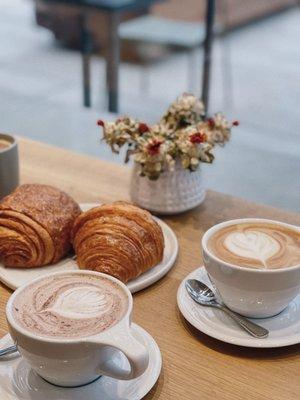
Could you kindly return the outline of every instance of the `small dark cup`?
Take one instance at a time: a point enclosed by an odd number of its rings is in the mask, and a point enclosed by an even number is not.
[[[19,166],[18,145],[16,138],[10,135],[0,133],[0,144],[2,144],[0,147],[0,199],[12,192],[19,184]]]

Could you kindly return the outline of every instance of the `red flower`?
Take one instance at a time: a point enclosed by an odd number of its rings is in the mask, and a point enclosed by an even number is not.
[[[232,125],[235,126],[239,126],[239,121],[235,120],[237,121],[233,121]]]
[[[150,142],[147,147],[147,150],[150,155],[155,155],[159,153],[160,147],[160,145],[164,142],[160,140],[153,140],[151,144]]]
[[[208,118],[207,122],[210,128],[214,128],[215,126],[215,122],[213,118]]]
[[[138,129],[140,134],[144,134],[145,132],[149,132],[150,129],[149,129],[148,125],[144,123],[140,123]]]
[[[102,120],[98,120],[97,123],[98,126],[104,127],[104,121]]]
[[[207,137],[205,133],[198,132],[190,136],[190,142],[194,144],[197,144],[202,143],[206,141]]]

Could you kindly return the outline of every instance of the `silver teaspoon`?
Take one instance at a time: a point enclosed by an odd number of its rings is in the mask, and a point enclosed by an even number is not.
[[[190,279],[185,282],[185,286],[188,293],[193,300],[197,303],[204,306],[208,306],[217,308],[225,312],[229,316],[241,327],[245,330],[251,335],[257,338],[266,338],[270,332],[268,330],[252,322],[238,314],[232,311],[224,305],[218,302],[217,301],[214,292],[206,285],[202,282],[198,280],[194,279]]]
[[[17,346],[13,345],[12,346],[2,349],[0,349],[0,356],[2,356],[10,354],[18,351]]]

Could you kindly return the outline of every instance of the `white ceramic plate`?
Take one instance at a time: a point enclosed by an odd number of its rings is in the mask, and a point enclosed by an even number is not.
[[[149,392],[156,382],[160,374],[162,364],[161,353],[154,339],[143,329],[136,324],[132,324],[133,331],[136,338],[148,348],[149,352],[149,364],[148,368],[143,375],[138,378],[127,381],[123,381],[103,376],[96,381],[85,386],[74,388],[68,388],[58,387],[51,384],[39,377],[19,355],[18,353],[0,357],[0,400],[80,400],[84,399],[93,400],[140,400]],[[0,340],[0,349],[14,344],[9,334],[8,334]],[[115,362],[121,366],[126,368],[126,358],[119,352],[115,357]]]
[[[202,281],[212,288],[208,277],[204,267],[201,267],[192,272],[184,279],[179,287],[177,294],[177,302],[180,310],[184,317],[198,330],[214,338],[228,343],[247,347],[268,348],[281,347],[300,343],[300,295],[297,296],[283,312],[273,317],[262,319],[253,319],[253,321],[261,325],[270,331],[269,336],[263,339],[257,339],[252,337],[240,328],[225,314],[221,310],[196,304],[189,296],[185,288],[185,281],[188,279],[198,279]]]
[[[144,273],[135,279],[127,283],[129,290],[133,293],[141,290],[151,285],[166,275],[175,263],[178,252],[178,242],[175,234],[171,228],[164,222],[158,218],[154,217],[161,227],[163,232],[165,243],[164,255],[162,262]],[[27,269],[17,268],[5,268],[0,262],[0,281],[13,290],[24,284],[29,282],[34,279],[52,272],[76,270],[78,269],[77,264],[73,257],[70,256],[62,260],[56,264],[40,267]],[[92,203],[80,204],[81,209],[85,211],[99,205]]]

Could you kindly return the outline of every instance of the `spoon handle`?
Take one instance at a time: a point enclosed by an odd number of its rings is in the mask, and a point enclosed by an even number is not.
[[[0,349],[0,356],[2,356],[13,353],[18,351],[17,346],[13,345],[12,346],[2,349]]]
[[[254,323],[240,315],[234,312],[225,306],[219,304],[219,308],[222,310],[229,316],[240,326],[248,332],[248,333],[257,338],[264,338],[268,336],[269,332],[268,330]]]

